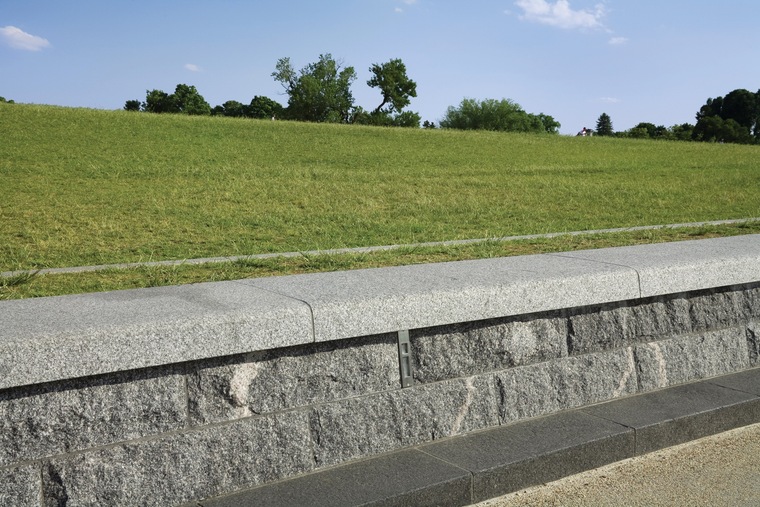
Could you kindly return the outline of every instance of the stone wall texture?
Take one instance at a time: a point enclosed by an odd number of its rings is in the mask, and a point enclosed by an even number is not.
[[[760,355],[760,284],[756,284],[492,320],[410,330],[414,385],[401,389],[396,334],[386,334],[271,350],[0,391],[0,506],[176,505],[294,476],[360,458],[546,414],[754,367]]]

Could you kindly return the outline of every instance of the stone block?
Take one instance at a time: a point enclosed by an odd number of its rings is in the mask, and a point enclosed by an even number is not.
[[[168,506],[242,489],[309,471],[313,468],[306,415],[297,411],[275,416],[249,419],[196,431],[191,431],[117,445],[76,455],[68,459],[54,459],[43,471],[43,494],[46,505],[65,505],[69,507],[98,505],[119,506]]]
[[[533,255],[478,260],[275,277],[247,281],[250,285],[308,303],[313,313],[315,341],[329,341],[338,339],[497,318],[558,309],[573,306],[597,304],[639,297],[638,279],[634,270],[607,263],[599,263],[559,256]]]
[[[7,301],[0,304],[0,343],[4,344],[0,358],[0,389],[4,388],[169,364],[314,342],[311,311],[305,303],[255,288],[240,282],[212,282],[177,286]]]
[[[693,329],[699,331],[723,328],[745,323],[760,313],[760,308],[753,308],[754,298],[754,291],[738,290],[721,291],[693,297],[690,301],[690,313]]]
[[[239,507],[256,506],[279,507],[307,506],[314,507],[396,506],[432,507],[437,506],[463,506],[471,504],[471,477],[469,472],[415,449],[396,452],[306,475],[290,481],[283,481],[231,495],[200,501],[192,507]]]
[[[193,424],[202,424],[261,414],[359,396],[400,387],[397,344],[395,336],[385,335],[255,353],[223,365],[200,368],[188,377],[191,420]]]
[[[638,275],[641,290],[640,297],[650,297],[741,284],[754,283],[760,280],[760,234],[750,235],[613,248],[563,253],[557,255],[628,267],[635,270]]]
[[[738,427],[760,422],[760,399],[755,395],[720,386],[707,381],[702,381],[678,386],[581,409],[585,413],[619,423],[636,431],[636,454],[643,454]]]
[[[751,321],[748,325],[746,331],[747,343],[749,354],[749,361],[751,366],[757,366],[760,362],[760,321]]]
[[[417,386],[380,394],[330,403],[313,408],[310,414],[310,422],[317,466],[331,465],[441,438],[498,425],[496,399],[491,376],[479,376]]]
[[[27,388],[0,393],[0,465],[32,460],[178,429],[185,425],[187,408],[184,377],[180,374],[168,372],[164,377],[131,377],[126,374],[115,375],[110,378],[63,383],[53,388]]]
[[[496,386],[498,390],[500,402],[499,410],[500,418],[503,423],[542,415],[612,399],[637,392],[636,367],[632,348],[616,350],[566,358],[559,360],[506,370],[496,374]]]
[[[734,372],[750,367],[745,331],[741,328],[730,328],[722,330],[706,332],[698,335],[692,335],[644,344],[635,347],[634,351],[639,375],[639,387],[642,392]]]
[[[643,341],[650,341],[654,338],[663,338],[691,332],[691,321],[689,317],[689,302],[681,297],[664,301],[658,301],[631,306],[625,305],[588,311],[570,316],[569,348],[571,354],[582,354],[610,349],[630,346]]]
[[[468,376],[554,359],[566,356],[567,330],[566,318],[540,318],[535,320],[498,322],[490,321],[480,323],[466,324],[423,330],[412,335],[415,380],[423,383]]]
[[[0,505],[4,506],[21,507],[40,507],[40,471],[39,466],[28,465],[23,467],[0,470]]]

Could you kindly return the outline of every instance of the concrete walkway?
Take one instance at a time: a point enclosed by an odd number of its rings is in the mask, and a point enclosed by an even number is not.
[[[606,507],[649,506],[678,507],[686,506],[739,507],[760,506],[760,424],[755,424],[620,462],[477,504],[476,507]]]

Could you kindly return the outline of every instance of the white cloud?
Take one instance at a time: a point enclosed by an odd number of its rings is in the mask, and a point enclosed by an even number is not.
[[[565,29],[576,29],[603,28],[602,19],[606,13],[604,6],[600,4],[596,5],[593,11],[587,10],[573,10],[570,5],[569,0],[557,0],[553,3],[546,0],[516,0],[515,5],[522,9],[524,13],[520,16],[521,20],[540,23]]]
[[[625,37],[613,37],[607,42],[611,45],[622,45],[627,43],[629,39]]]
[[[608,104],[616,104],[621,102],[620,99],[612,97],[601,97],[599,100],[600,102]]]
[[[199,72],[202,70],[201,69],[198,65],[189,63],[184,65],[184,68],[192,72]]]
[[[49,41],[43,38],[29,34],[18,28],[13,26],[7,26],[0,28],[0,37],[12,48],[30,51],[38,51],[50,46]]]

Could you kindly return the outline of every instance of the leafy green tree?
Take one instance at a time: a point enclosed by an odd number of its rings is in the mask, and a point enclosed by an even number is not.
[[[496,100],[492,99],[478,100],[464,98],[458,107],[450,106],[439,123],[441,128],[448,128],[468,130],[481,130],[542,133],[547,131],[542,119],[538,116],[527,113],[516,103],[509,99]]]
[[[284,108],[281,104],[265,96],[254,96],[246,110],[246,116],[254,118],[264,119],[275,118],[279,118],[283,116]]]
[[[544,113],[539,113],[538,116],[539,119],[543,125],[546,132],[552,134],[558,134],[561,127],[560,122],[556,121],[553,117],[549,115],[545,115]]]
[[[737,89],[732,91],[724,97],[708,98],[705,104],[701,107],[696,116],[697,120],[693,133],[693,139],[705,141],[717,140],[727,142],[747,143],[760,142],[760,91],[753,93],[745,89]],[[736,125],[744,132],[736,132]],[[729,121],[733,121],[735,125]]]
[[[241,117],[245,116],[245,106],[241,103],[237,101],[233,100],[228,100],[222,105],[221,110],[221,115],[229,117]]]
[[[611,119],[609,115],[603,112],[599,117],[596,124],[596,131],[597,135],[602,136],[610,136],[614,135],[613,125]]]
[[[291,63],[289,58],[282,58],[277,62],[275,71],[271,74],[275,80],[281,83],[289,97],[287,111],[287,116],[298,120],[320,122],[349,122],[354,102],[350,87],[356,77],[355,70],[350,66],[345,68],[329,54],[320,55],[318,61],[307,65],[297,73]]]
[[[684,123],[679,125],[674,125],[670,128],[671,138],[682,141],[690,141],[692,138],[692,134],[694,129],[694,125],[688,123]]]
[[[209,115],[211,112],[211,107],[197,90],[195,86],[183,84],[178,84],[172,96],[178,113],[192,115]]]
[[[127,100],[125,103],[124,110],[129,111],[140,111],[141,107],[141,104],[139,100]]]
[[[143,105],[143,110],[148,112],[157,113],[174,113],[178,112],[173,97],[161,90],[155,89],[146,92],[146,99]]]
[[[13,104],[15,103],[14,100],[9,100],[4,97],[1,97],[0,95],[0,103],[4,103]]]
[[[373,64],[369,69],[373,76],[366,82],[369,86],[380,90],[382,97],[381,103],[372,111],[376,114],[383,112],[392,113],[400,113],[404,108],[410,104],[411,97],[416,97],[416,83],[407,76],[405,64],[399,59],[393,59],[385,63],[379,64]]]

